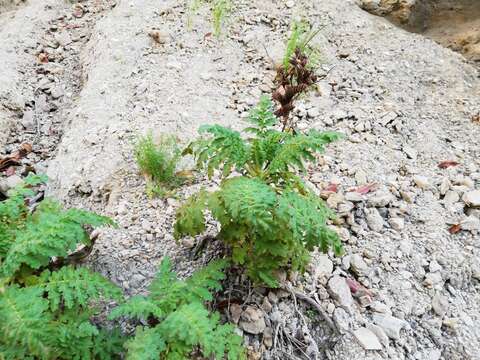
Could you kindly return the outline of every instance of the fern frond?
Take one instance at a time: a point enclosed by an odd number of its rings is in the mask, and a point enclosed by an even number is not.
[[[49,304],[47,300],[42,297],[43,293],[41,289],[35,288],[19,288],[16,284],[6,288],[0,295],[0,343],[7,358],[13,359],[15,354],[21,349],[24,356],[36,356],[40,358],[50,358],[53,354],[53,345],[55,338],[55,330],[50,324],[53,316],[48,311]]]
[[[324,202],[312,193],[301,195],[294,191],[287,191],[280,197],[276,213],[279,220],[286,224],[295,239],[304,243],[302,247],[311,252],[316,245],[326,252],[331,246],[336,253],[341,252],[341,243],[337,234],[329,229],[326,224],[326,220],[333,217],[333,212],[326,206]]]
[[[166,350],[166,344],[157,328],[151,328],[137,327],[135,337],[125,343],[125,347],[127,350],[126,360],[158,360],[163,352]]]
[[[221,169],[223,176],[228,176],[233,169],[241,169],[248,159],[248,146],[241,137],[240,133],[231,129],[223,127],[219,125],[205,125],[199,128],[200,134],[210,133],[211,138],[201,138],[200,140],[192,142],[187,149],[187,152],[192,152],[197,160],[197,166],[200,168],[206,168],[208,176],[212,177],[215,169]]]
[[[120,359],[123,352],[123,347],[126,339],[118,329],[108,330],[104,329],[100,329],[98,335],[94,339],[93,354],[93,358],[96,359],[103,360]]]
[[[170,347],[191,348],[197,346],[201,348],[203,355],[208,357],[214,354],[218,360],[225,356],[225,352],[231,353],[231,355],[243,353],[236,346],[239,342],[231,327],[227,327],[217,330],[219,317],[216,313],[210,316],[208,311],[199,303],[190,303],[192,304],[183,305],[170,315],[157,327],[162,336]]]
[[[122,295],[121,289],[106,279],[98,273],[92,272],[85,267],[75,268],[72,266],[68,266],[53,272],[46,270],[40,275],[39,284],[38,286],[45,291],[50,302],[51,311],[56,311],[62,305],[69,309],[80,307],[86,307],[90,302],[102,298],[120,300]]]
[[[207,195],[206,191],[202,189],[201,191],[191,197],[177,210],[176,217],[176,221],[174,227],[174,237],[178,239],[183,236],[188,236],[186,235],[194,236],[202,233],[205,229],[205,219],[204,212],[206,208]]]
[[[116,319],[122,316],[127,316],[131,318],[144,319],[148,319],[151,315],[159,318],[163,317],[165,313],[153,302],[149,298],[139,295],[137,295],[132,297],[126,302],[114,308],[111,312],[108,317],[111,320]]]
[[[191,277],[184,281],[178,280],[176,274],[171,271],[171,263],[168,257],[165,257],[162,262],[155,278],[152,282],[149,288],[151,301],[166,313],[170,313],[183,304],[194,302],[202,302],[212,300],[211,291],[221,290],[220,280],[223,280],[225,276],[222,271],[228,263],[222,260],[212,262],[205,267],[195,272]]]
[[[274,219],[271,210],[276,201],[276,195],[272,188],[260,180],[243,177],[236,177],[226,180],[223,184],[218,196],[222,198],[226,210],[229,214],[231,219],[235,219],[236,223],[243,223],[250,227],[256,231],[261,231],[268,232]]]
[[[59,354],[59,358],[66,359],[91,360],[94,346],[94,339],[99,333],[98,329],[88,321],[76,321],[74,320],[68,323],[56,323],[56,329],[55,346],[56,350]]]
[[[36,269],[47,265],[52,257],[64,257],[74,250],[78,244],[82,244],[89,245],[90,241],[88,235],[84,229],[85,224],[95,227],[114,224],[111,220],[106,217],[100,216],[86,211],[75,209],[63,211],[58,203],[51,200],[44,200],[37,208],[34,214],[28,216],[23,227],[14,232],[15,241],[10,246],[0,269],[4,276],[11,276],[24,264]]]
[[[274,105],[269,96],[263,95],[260,99],[259,103],[251,110],[247,119],[251,123],[255,126],[251,127],[245,129],[245,131],[253,133],[259,135],[267,131],[268,128],[273,126],[278,123],[278,118],[274,114]]]
[[[270,174],[277,172],[287,171],[292,168],[304,170],[304,161],[314,160],[314,154],[318,152],[323,152],[325,145],[341,138],[341,134],[333,132],[319,132],[311,129],[308,134],[290,135],[278,150],[267,169]]]

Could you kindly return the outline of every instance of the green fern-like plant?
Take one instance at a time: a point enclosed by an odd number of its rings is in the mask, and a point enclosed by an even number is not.
[[[315,160],[315,154],[324,150],[325,145],[342,137],[338,133],[310,130],[307,134],[276,130],[278,119],[274,114],[272,101],[266,95],[252,111],[248,119],[251,124],[243,134],[218,125],[204,126],[200,128],[201,137],[190,144],[183,154],[194,154],[199,169],[204,169],[211,178],[217,169],[223,180],[219,190],[209,193],[203,190],[193,196],[178,210],[175,226],[175,237],[200,235],[205,229],[207,209],[222,226],[218,237],[231,247],[233,262],[246,267],[248,275],[253,279],[273,287],[277,285],[274,275],[275,270],[290,267],[295,270],[302,270],[308,262],[310,252],[316,247],[326,252],[331,247],[338,255],[343,251],[337,233],[327,227],[327,220],[335,215],[305,184],[299,175],[304,169],[304,162]]]
[[[169,258],[164,258],[157,274],[150,286],[148,296],[134,296],[130,300],[114,309],[110,315],[110,319],[115,319],[122,316],[146,320],[157,325],[151,327],[141,326],[137,327],[135,336],[125,344],[127,351],[127,359],[132,360],[161,359],[172,360],[189,358],[193,352],[199,351],[206,357],[215,356],[216,360],[226,357],[230,360],[245,359],[240,336],[235,335],[233,326],[228,324],[220,325],[218,314],[212,314],[205,308],[204,303],[213,299],[211,292],[221,289],[220,281],[225,277],[222,271],[226,264],[225,260],[213,262],[184,281],[178,280],[176,274],[171,271],[171,264]]]
[[[64,211],[57,202],[48,199],[41,202],[32,213],[27,204],[34,191],[30,188],[45,181],[45,177],[33,176],[26,179],[25,184],[13,190],[8,199],[0,203],[0,359],[110,359],[120,356],[123,340],[119,333],[97,328],[89,319],[98,312],[97,303],[103,299],[121,299],[121,290],[99,275],[84,268],[64,267],[55,271],[48,268],[54,265],[53,258],[59,259],[65,257],[79,245],[90,245],[90,240],[84,226],[88,225],[95,227],[114,224],[110,219],[86,211],[75,209]]]

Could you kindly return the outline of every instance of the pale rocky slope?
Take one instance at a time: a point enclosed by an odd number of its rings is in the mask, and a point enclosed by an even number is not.
[[[186,143],[201,124],[215,122],[239,128],[245,111],[255,103],[262,91],[268,91],[273,76],[271,59],[280,55],[291,18],[302,14],[323,28],[317,41],[324,54],[322,71],[329,74],[319,85],[319,92],[303,99],[297,111],[301,127],[336,130],[346,134],[346,139],[330,147],[325,156],[309,168],[309,179],[319,192],[330,183],[338,183],[339,193],[330,194],[327,202],[341,214],[337,227],[345,242],[346,256],[340,259],[315,253],[309,272],[293,281],[295,286],[310,294],[317,294],[341,334],[333,337],[318,316],[300,318],[288,293],[254,290],[246,305],[255,308],[244,315],[243,329],[257,328],[261,335],[245,335],[253,358],[284,359],[293,354],[291,336],[304,343],[303,352],[295,351],[296,358],[323,359],[480,359],[480,198],[480,125],[471,120],[479,113],[480,80],[477,68],[461,56],[420,35],[406,32],[382,18],[363,11],[355,1],[340,0],[283,2],[279,1],[241,1],[221,41],[204,35],[212,30],[204,12],[194,17],[191,32],[186,27],[185,7],[175,0],[158,2],[146,0],[81,2],[82,10],[62,0],[36,1],[0,15],[0,55],[3,61],[0,86],[0,140],[10,152],[22,141],[33,141],[34,151],[27,160],[50,175],[50,193],[70,205],[86,207],[113,217],[121,227],[101,234],[89,264],[133,294],[146,288],[162,256],[172,256],[178,271],[184,275],[216,255],[214,244],[196,259],[191,257],[192,238],[177,245],[171,236],[175,210],[184,197],[203,185],[216,186],[204,179],[180,191],[180,200],[148,199],[132,155],[132,140],[138,132],[173,133]],[[356,279],[371,291],[371,297],[351,293],[344,278]],[[155,44],[147,34],[154,27],[164,34],[164,44]],[[375,182],[377,189],[364,195],[351,190]],[[437,165],[444,160],[455,160],[461,165],[442,170]],[[47,64],[38,64],[37,55],[46,52],[52,60]],[[463,230],[453,235],[448,231],[452,224],[460,224]],[[284,334],[271,348],[272,334]],[[254,311],[265,321],[246,317]],[[364,350],[366,341],[378,350]],[[5,120],[14,126],[9,134]],[[364,342],[362,346],[355,338],[355,334]],[[303,304],[299,310],[308,315]]]

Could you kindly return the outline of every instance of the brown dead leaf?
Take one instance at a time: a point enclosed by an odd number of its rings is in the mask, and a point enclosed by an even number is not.
[[[473,123],[480,124],[480,112],[475,115],[473,115],[471,119]]]
[[[439,163],[438,166],[441,169],[446,169],[450,167],[454,167],[459,165],[459,163],[455,161],[446,160]]]
[[[449,229],[450,234],[455,234],[461,231],[461,225],[459,224],[456,224],[452,225]]]
[[[7,169],[12,166],[18,165],[18,162],[32,151],[32,147],[31,144],[25,143],[21,145],[17,151],[1,159],[0,160],[0,171],[5,171],[3,170]]]
[[[44,64],[48,63],[49,61],[48,54],[46,53],[40,53],[37,57],[38,62]]]

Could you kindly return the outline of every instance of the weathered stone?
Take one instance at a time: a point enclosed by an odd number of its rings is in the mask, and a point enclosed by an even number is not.
[[[351,294],[350,289],[344,278],[337,275],[331,278],[328,283],[328,289],[329,293],[334,300],[336,300],[341,307],[348,309],[352,306],[353,302],[353,298]]]
[[[353,334],[360,344],[365,350],[380,350],[382,349],[382,345],[379,340],[375,333],[368,329],[364,327],[354,331]]]
[[[366,263],[361,255],[357,254],[353,254],[351,257],[350,262],[350,266],[353,272],[358,275],[362,276],[367,274],[369,269],[368,265]]]
[[[413,180],[417,187],[418,187],[421,189],[426,189],[430,187],[430,184],[427,177],[418,175],[416,176],[414,176]]]
[[[3,195],[8,196],[9,191],[22,183],[22,180],[20,176],[16,175],[13,175],[3,179],[0,179],[0,191]]]
[[[389,223],[392,228],[393,229],[397,231],[403,230],[405,226],[405,222],[403,218],[398,217],[394,217],[389,219]]]
[[[432,308],[434,312],[438,315],[442,317],[445,315],[448,310],[449,305],[448,298],[440,294],[441,293],[436,293],[432,300]]]
[[[260,334],[265,330],[266,326],[264,319],[263,312],[257,308],[252,306],[248,306],[245,311],[242,312],[239,324],[239,327],[246,332],[252,334]]]
[[[326,254],[322,254],[317,258],[315,262],[314,267],[315,276],[318,277],[328,277],[332,274],[333,270],[333,263]]]
[[[365,211],[367,223],[371,230],[378,232],[382,230],[384,226],[384,221],[382,217],[376,208],[366,208]]]
[[[472,191],[465,193],[463,197],[463,202],[464,200],[465,204],[471,207],[480,207],[480,190],[476,190]]]
[[[400,331],[404,328],[409,326],[407,322],[389,315],[384,315],[374,314],[373,317],[374,322],[383,329],[386,335],[390,338],[396,340],[400,338]]]

